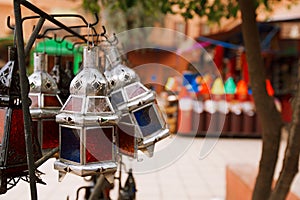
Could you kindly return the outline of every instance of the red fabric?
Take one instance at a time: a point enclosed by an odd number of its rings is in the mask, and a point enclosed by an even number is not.
[[[274,92],[275,93],[273,88],[269,79],[267,79],[266,82],[266,89],[269,96],[274,96]]]
[[[246,58],[246,54],[244,53],[243,52],[241,56],[242,68],[243,78],[246,83],[249,84],[249,77],[248,68],[248,64]]]
[[[215,49],[214,55],[214,59],[213,59],[215,64],[219,70],[222,70],[223,59],[224,53],[224,47],[220,46],[216,46]]]

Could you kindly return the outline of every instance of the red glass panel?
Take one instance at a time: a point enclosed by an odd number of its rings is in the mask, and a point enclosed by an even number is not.
[[[101,127],[97,128],[88,128],[86,131],[86,147],[85,145],[86,151],[86,163],[97,162],[105,161],[109,161],[113,160],[113,144],[112,140],[113,134],[113,127],[105,127],[99,128]]]
[[[62,106],[57,97],[55,96],[46,96],[45,94],[44,99],[44,107],[60,107]]]
[[[76,112],[81,112],[82,108],[83,99],[79,97],[71,97],[68,101],[64,109],[64,110]]]
[[[30,100],[31,98],[32,103],[30,107],[33,108],[38,108],[39,107],[38,96],[36,95],[29,95]]]
[[[22,109],[12,109],[10,127],[9,140],[7,152],[7,165],[10,165],[23,164],[27,165],[26,152],[25,139],[23,115]],[[33,130],[33,135],[32,139],[33,145],[34,160],[38,160],[42,156],[36,133]]]
[[[0,145],[1,147],[5,131],[5,127],[6,115],[7,108],[0,108]]]
[[[119,152],[122,154],[132,157],[134,157],[136,152],[135,151],[135,140],[136,138],[134,137],[135,129],[134,125],[131,124],[119,123],[118,130],[118,144]]]
[[[11,119],[9,141],[8,148],[7,165],[11,165],[18,164],[27,163],[26,156],[25,136],[24,131],[23,117],[23,113],[21,109],[14,109],[12,110]]]
[[[43,134],[42,139],[43,137],[42,145],[42,149],[46,149],[53,148],[57,147],[59,144],[59,127],[58,123],[56,123],[54,119],[52,120],[42,120],[42,130]]]

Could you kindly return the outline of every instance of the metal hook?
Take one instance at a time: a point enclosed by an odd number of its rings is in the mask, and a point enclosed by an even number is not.
[[[115,33],[113,33],[113,38],[114,39],[110,40],[106,37],[108,42],[112,45],[117,45],[119,42],[118,38],[117,38]],[[104,37],[105,37],[105,36],[104,35]]]
[[[10,24],[10,16],[8,16],[7,19],[7,24],[8,28],[12,29],[10,30],[15,30],[15,27]]]
[[[84,42],[77,42],[73,43],[72,48],[71,46],[70,48],[68,43],[66,43],[66,48],[71,51],[73,51],[76,45],[81,44],[87,44]]]

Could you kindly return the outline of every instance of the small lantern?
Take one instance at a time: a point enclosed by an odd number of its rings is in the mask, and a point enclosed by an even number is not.
[[[107,91],[107,83],[103,75],[100,73],[98,63],[98,47],[84,48],[84,58],[83,68],[81,72],[75,76],[71,83],[70,90],[70,95],[60,112],[56,117],[56,121],[59,123],[60,145],[60,152],[59,159],[55,162],[54,166],[60,173],[60,181],[67,172],[82,176],[88,176],[103,173],[107,178],[111,178],[118,166],[115,161],[114,140],[116,128],[116,124],[118,117],[115,113],[108,97],[105,96]]]
[[[69,96],[70,95],[69,90],[70,84],[74,76],[71,70],[70,71],[70,66],[66,66],[66,67],[64,70],[61,64],[61,56],[55,56],[54,59],[54,66],[53,66],[51,71],[50,74],[55,81],[60,92],[59,93],[59,97],[61,98],[62,102],[65,102]]]
[[[61,100],[58,95],[58,89],[57,85],[55,81],[47,72],[47,57],[45,53],[34,53],[34,70],[33,74],[29,76],[29,80],[30,88],[29,96],[31,99],[32,103],[30,108],[30,112],[33,120],[33,126],[34,130],[38,133],[40,143],[43,150],[50,150],[58,146],[59,142],[59,130],[58,125],[55,120],[55,117],[58,113],[62,106]]]
[[[137,128],[135,136],[137,141],[134,144],[132,141],[129,143],[137,145],[137,148],[132,147],[129,149],[137,149],[141,150],[149,156],[153,156],[154,144],[169,135],[169,130],[165,127],[167,126],[155,101],[155,93],[147,88],[140,82],[137,74],[131,69],[121,64],[120,54],[115,46],[109,46],[104,49],[108,62],[104,74],[110,84],[111,88],[110,94],[113,107],[123,113],[120,121],[125,117],[127,122],[135,125]],[[123,130],[122,134],[126,133]],[[127,133],[127,134],[132,135],[132,133]]]
[[[0,152],[0,194],[6,193],[8,189],[7,185],[14,186],[20,179],[19,177],[28,175],[27,159],[25,137],[23,115],[23,111],[21,106],[20,83],[19,79],[17,57],[16,52],[16,48],[9,48],[9,61],[0,71]],[[37,135],[33,132],[32,136],[34,159],[35,161],[42,157]]]

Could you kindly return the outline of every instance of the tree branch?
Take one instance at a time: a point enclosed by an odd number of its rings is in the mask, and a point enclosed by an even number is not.
[[[293,100],[293,120],[291,123],[291,127],[289,132],[288,141],[286,149],[282,168],[280,174],[279,178],[273,191],[271,195],[270,200],[285,200],[286,197],[290,189],[291,184],[294,178],[298,171],[300,147],[299,143],[300,141],[300,81],[299,83],[300,77],[300,66],[298,66],[298,76],[297,93]]]
[[[242,31],[246,52],[247,60],[249,67],[249,73],[252,91],[256,108],[262,127],[263,132],[262,133],[263,146],[261,158],[259,166],[259,172],[257,177],[252,199],[259,200],[264,200],[268,199],[271,193],[271,187],[278,156],[278,153],[280,144],[281,128],[283,124],[280,114],[275,108],[274,99],[267,94],[265,82],[266,76],[265,68],[263,62],[260,49],[260,45],[259,34],[256,22],[255,5],[255,0],[240,0],[239,5],[242,15]]]

